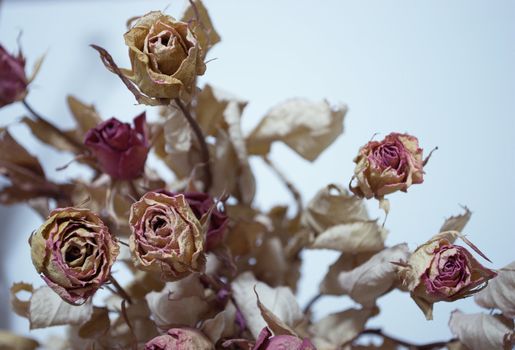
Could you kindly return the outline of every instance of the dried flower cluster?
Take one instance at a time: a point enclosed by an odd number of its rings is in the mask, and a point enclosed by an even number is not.
[[[44,345],[47,349],[233,349],[264,350],[401,349],[408,343],[365,326],[369,319],[378,314],[377,299],[395,289],[408,292],[428,320],[433,318],[433,304],[474,295],[478,304],[495,312],[468,315],[455,310],[449,324],[455,338],[423,347],[459,349],[510,349],[514,344],[515,292],[514,263],[496,271],[482,265],[474,255],[489,259],[462,234],[471,214],[470,210],[446,220],[439,233],[411,252],[406,243],[385,247],[386,229],[367,214],[365,199],[377,198],[386,211],[389,207],[385,196],[423,182],[427,160],[416,136],[397,133],[366,143],[357,153],[349,191],[336,183],[325,186],[305,206],[300,194],[268,157],[273,144],[281,141],[303,158],[312,162],[342,133],[347,107],[293,98],[272,108],[249,135],[242,134],[241,119],[247,103],[210,85],[197,88],[197,76],[205,74],[207,53],[220,39],[201,0],[194,0],[180,20],[154,11],[132,21],[124,39],[129,51],[130,69],[119,68],[107,50],[92,44],[106,67],[126,84],[138,103],[160,108],[160,119],[147,122],[145,113],[136,117],[133,126],[113,118],[103,121],[94,108],[70,96],[67,101],[78,127],[64,131],[37,113],[27,102],[29,83],[22,54],[10,55],[0,46],[0,107],[21,101],[32,115],[22,121],[40,141],[68,153],[93,175],[88,179],[78,178],[59,184],[48,179],[40,163],[12,137],[7,129],[0,129],[0,172],[10,183],[0,191],[1,204],[29,203],[45,220],[29,239],[34,267],[47,286],[36,287],[20,281],[11,287],[12,310],[29,320],[31,329],[67,325],[68,332]],[[329,269],[320,286],[320,294],[302,311],[295,298],[304,249],[332,249],[342,254]],[[261,157],[288,187],[297,205],[292,215],[285,205],[262,210],[253,205],[256,183],[248,158]],[[358,306],[313,321],[310,310],[314,302],[325,295],[348,295]],[[36,349],[39,342],[4,331],[0,333],[0,349]],[[175,175],[174,183],[166,183],[147,163],[151,152],[161,159]],[[131,279],[119,283],[115,266],[124,266],[130,271]],[[368,344],[366,335],[382,338],[382,345]],[[31,294],[28,300],[19,298],[22,291]]]

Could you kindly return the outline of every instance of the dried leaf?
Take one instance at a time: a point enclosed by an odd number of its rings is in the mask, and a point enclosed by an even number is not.
[[[76,122],[78,127],[76,131],[79,139],[82,142],[87,131],[101,123],[102,119],[97,112],[93,105],[87,105],[82,102],[73,96],[69,95],[67,98],[67,103],[70,110]]]
[[[464,228],[470,219],[472,214],[470,210],[466,207],[463,207],[465,211],[466,212],[460,215],[454,216],[453,216],[447,219],[446,220],[440,229],[440,232],[451,231],[453,231],[462,232]]]
[[[189,22],[193,21],[193,30],[196,35],[201,48],[203,52],[203,57],[205,57],[210,48],[222,40],[216,31],[206,8],[200,0],[192,0],[182,17],[181,21]]]
[[[316,335],[313,340],[314,344],[318,347],[326,342],[335,346],[338,348],[345,343],[350,341],[356,337],[363,329],[369,318],[370,318],[378,314],[379,310],[376,307],[368,309],[350,309],[340,312],[328,315],[312,325],[310,328],[311,333]]]
[[[191,275],[176,282],[168,282],[161,292],[151,292],[146,295],[146,299],[152,318],[157,326],[165,330],[175,326],[195,326],[203,317],[209,309],[209,305],[204,299],[204,289],[199,280],[197,275]]]
[[[13,310],[16,314],[22,317],[29,318],[30,299],[26,300],[22,300],[18,297],[18,293],[23,291],[32,294],[34,290],[32,285],[27,283],[22,282],[18,282],[13,284],[10,289],[10,299]]]
[[[93,312],[91,318],[78,329],[78,335],[82,338],[96,338],[101,336],[105,334],[109,329],[110,325],[110,321],[107,307],[102,308],[94,307]]]
[[[475,295],[475,302],[485,308],[494,308],[502,311],[503,315],[510,318],[515,318],[515,262],[513,262],[498,271],[498,275],[490,281],[487,287]]]
[[[27,117],[23,117],[21,122],[28,126],[34,136],[44,143],[62,151],[66,151],[74,153],[80,153],[83,148],[76,146],[82,142],[64,131],[61,131],[39,119],[34,120]]]
[[[293,328],[302,321],[303,315],[298,304],[293,294],[289,288],[283,287],[272,288],[263,283],[256,280],[251,272],[246,272],[241,274],[233,281],[231,285],[236,303],[247,323],[247,325],[254,338],[257,338],[258,334],[266,325],[266,323],[257,307],[257,298],[254,292],[254,287],[257,292],[263,305],[280,320],[288,326]]]
[[[213,343],[216,343],[219,339],[232,336],[235,332],[236,308],[232,302],[229,302],[224,310],[215,315],[215,317],[206,320],[202,325],[200,329]]]
[[[313,102],[303,99],[293,99],[284,102],[272,108],[247,138],[247,147],[250,154],[261,155],[268,154],[274,141],[282,141],[304,158],[310,161],[314,161],[343,131],[343,121],[348,108],[344,105],[332,108],[327,101]]]
[[[34,350],[40,346],[38,342],[32,339],[20,336],[5,330],[0,330],[0,350]]]
[[[280,319],[260,301],[259,295],[256,291],[256,287],[254,287],[254,292],[257,298],[257,305],[260,311],[261,315],[265,321],[268,327],[272,332],[275,336],[280,335],[285,335],[298,336],[293,329],[292,329],[285,323]]]
[[[310,228],[313,232],[315,236],[311,243],[311,248],[324,248],[337,250],[350,253],[372,252],[381,250],[384,246],[384,241],[387,231],[380,226],[374,221],[370,220],[363,200],[353,195],[350,195],[346,189],[336,185],[329,185],[318,192],[314,198],[309,202],[303,214],[302,219],[303,224]]]
[[[30,300],[29,317],[30,325],[30,329],[44,328],[52,326],[63,325],[81,325],[91,318],[93,311],[91,300],[80,306],[71,305],[62,300],[51,288],[44,286],[35,290]]]
[[[338,280],[344,293],[360,304],[371,307],[375,304],[376,299],[393,288],[398,281],[397,268],[392,262],[405,261],[409,256],[409,250],[407,244],[400,244],[389,248],[385,249],[373,256],[363,264],[350,271],[344,271],[339,274]]]
[[[513,320],[509,320],[500,316],[481,314],[463,314],[460,310],[455,310],[451,315],[449,322],[449,326],[453,334],[466,346],[472,350],[490,350],[503,349],[510,350],[515,344],[515,334],[513,326]]]
[[[344,292],[338,280],[339,274],[344,271],[349,271],[359,266],[369,259],[374,253],[369,252],[367,253],[362,253],[356,254],[348,253],[344,253],[339,257],[337,261],[330,266],[326,275],[321,283],[319,287],[320,293],[327,295],[342,295]]]

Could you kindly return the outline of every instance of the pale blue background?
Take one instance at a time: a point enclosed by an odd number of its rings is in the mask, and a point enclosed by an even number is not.
[[[459,204],[467,205],[475,212],[465,233],[495,262],[491,267],[501,267],[514,260],[515,232],[515,120],[515,1],[440,0],[356,1],[242,0],[206,1],[216,26],[224,39],[209,55],[218,59],[210,63],[202,81],[213,83],[250,101],[244,120],[244,127],[248,132],[272,105],[290,97],[326,98],[333,103],[344,102],[350,106],[344,135],[312,165],[298,157],[284,146],[275,146],[272,155],[309,200],[321,187],[332,182],[346,185],[352,174],[354,157],[358,148],[376,132],[407,131],[419,137],[422,146],[428,151],[435,146],[439,147],[427,168],[425,183],[411,188],[408,194],[396,194],[390,197],[392,209],[386,226],[390,229],[389,245],[405,241],[413,248],[438,230],[445,217],[461,212]],[[97,55],[87,44],[95,43],[107,48],[122,66],[129,64],[122,38],[127,18],[169,6],[168,13],[178,14],[184,2],[156,1],[12,1],[3,2],[0,12],[0,41],[12,51],[19,31],[23,29],[22,44],[30,65],[41,53],[48,52],[44,66],[33,87],[29,99],[43,114],[54,117],[63,125],[72,125],[64,99],[66,94],[73,93],[87,102],[94,102],[105,119],[114,115],[128,121],[144,107],[133,105],[133,98],[117,79],[102,66]],[[480,309],[470,300],[435,305],[435,321],[427,322],[407,294],[395,292],[379,300],[382,314],[370,323],[402,338],[420,342],[451,337],[447,324],[450,311],[457,308],[471,313]],[[29,234],[38,224],[38,218],[26,208],[1,208],[1,305],[7,305],[7,287],[14,281],[23,280],[42,285],[31,264],[27,240]],[[30,139],[26,130],[14,123],[25,112],[19,105],[0,110],[0,125],[10,124],[23,143],[44,159],[48,172],[52,177],[63,178],[77,173],[77,169],[58,174],[53,169],[70,159]],[[326,267],[338,255],[325,252],[307,252],[299,296],[302,305],[314,294]],[[292,202],[289,194],[260,161],[252,161],[258,180],[257,204],[265,208],[274,203]],[[317,316],[343,309],[353,303],[343,296],[320,302],[316,308]],[[13,316],[2,323],[24,333],[29,329],[26,320]],[[372,200],[370,206],[373,215],[381,215]]]

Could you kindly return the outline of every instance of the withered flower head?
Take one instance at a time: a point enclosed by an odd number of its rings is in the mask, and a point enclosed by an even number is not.
[[[16,56],[9,54],[0,44],[0,108],[14,102],[22,100],[25,96],[28,83],[28,80],[25,73],[25,60],[21,53],[21,52]]]
[[[201,225],[185,199],[184,195],[169,196],[161,193],[148,192],[140,200],[131,206],[130,221],[132,232],[130,239],[130,248],[135,265],[141,269],[161,272],[162,278],[171,281],[180,279],[195,271],[200,271],[204,269],[206,260],[204,252],[204,238]]]
[[[383,141],[371,141],[361,148],[358,155],[354,160],[356,164],[354,172],[354,176],[357,180],[356,186],[351,186],[352,192],[361,197],[371,198],[374,197],[380,199],[386,195],[399,190],[406,192],[408,188],[413,184],[419,184],[423,182],[423,168],[424,162],[422,158],[422,154],[423,150],[419,147],[417,138],[407,134],[391,133],[385,137]]]
[[[145,164],[149,148],[146,131],[146,121],[145,112],[134,119],[134,129],[127,123],[123,123],[116,119],[112,118],[101,123],[87,132],[84,143],[91,150],[98,161],[101,169],[115,179],[130,180],[138,177],[143,174]]]
[[[425,314],[428,319],[432,319],[432,304],[439,301],[454,301],[472,295],[486,285],[486,282],[497,275],[495,272],[481,265],[470,253],[466,248],[452,243],[446,233],[442,233],[416,249],[405,266],[400,268],[399,272],[402,282],[410,291],[415,301]]]
[[[193,328],[187,328],[172,328],[165,334],[154,338],[145,344],[145,350],[190,350],[194,349],[199,350],[213,350],[214,346],[207,337],[198,330]]]
[[[132,28],[124,35],[126,44],[129,48],[129,52],[132,68],[130,79],[136,83],[142,92],[150,97],[171,99],[179,97],[187,100],[194,88],[196,76],[204,74],[206,67],[202,59],[199,43],[193,31],[189,28],[188,23],[179,21],[159,11],[153,11],[138,19]]]
[[[47,284],[66,301],[73,304],[78,304],[84,302],[100,288],[109,277],[111,267],[120,251],[116,241],[110,234],[108,229],[97,215],[87,209],[69,208],[61,208],[53,211],[48,218],[30,239],[32,261],[35,267]]]

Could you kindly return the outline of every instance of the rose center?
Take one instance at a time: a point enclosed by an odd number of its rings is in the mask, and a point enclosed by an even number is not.
[[[68,263],[70,263],[76,260],[81,257],[81,250],[79,247],[75,246],[72,246],[68,248],[65,254],[65,261]]]

